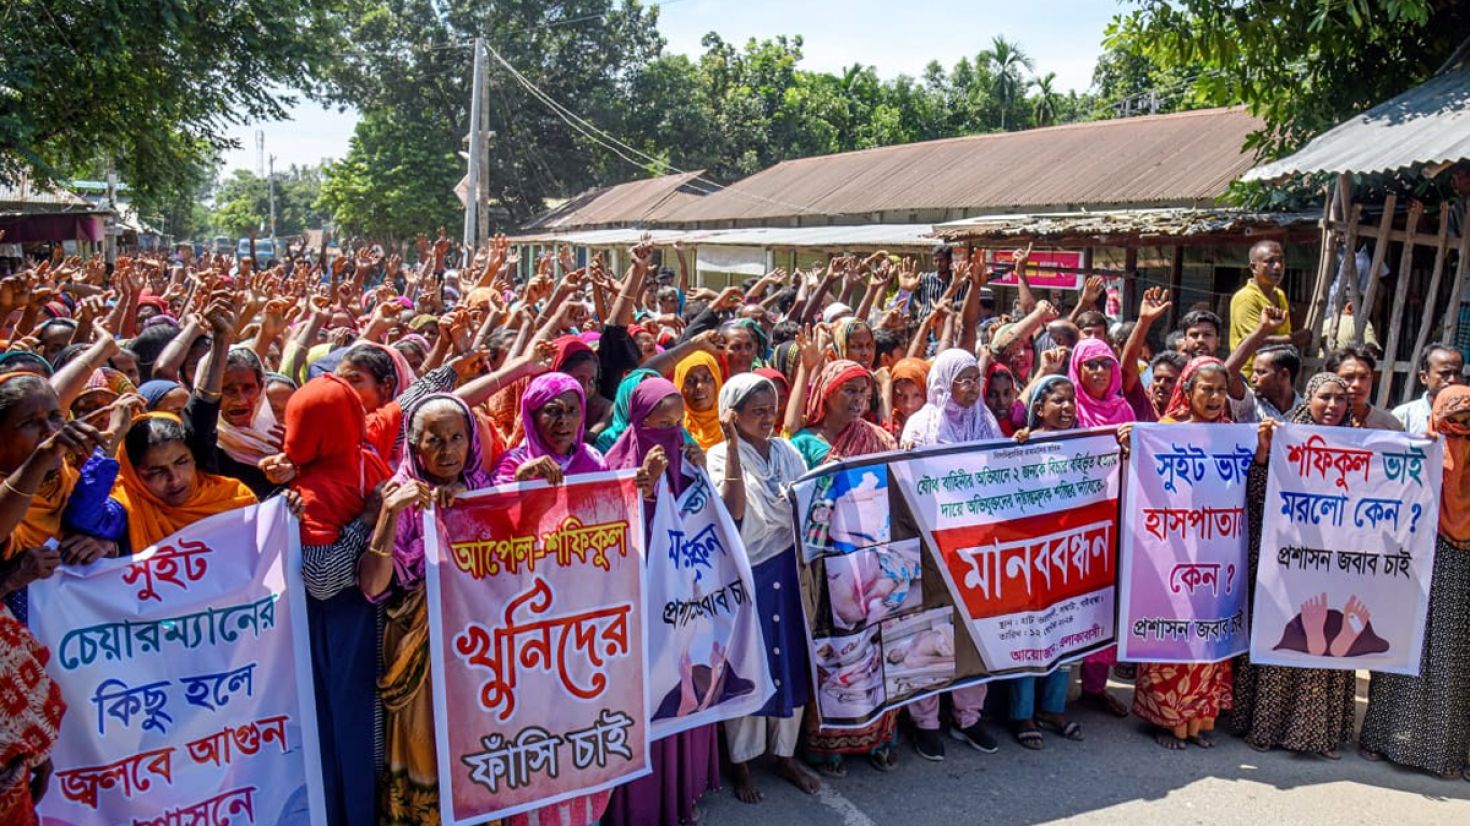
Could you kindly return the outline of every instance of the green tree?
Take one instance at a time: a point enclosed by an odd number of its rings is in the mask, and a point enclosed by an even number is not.
[[[1056,77],[1055,72],[1049,72],[1045,75],[1038,77],[1035,82],[1037,93],[1033,101],[1035,122],[1037,126],[1049,126],[1056,122],[1062,100],[1053,87]]]
[[[453,226],[460,220],[461,206],[453,192],[454,183],[462,173],[463,164],[446,143],[427,130],[412,116],[369,112],[358,122],[345,159],[325,167],[315,207],[333,216],[341,234],[358,235],[389,243],[410,239],[416,234],[440,226]],[[443,186],[425,186],[426,180]]]
[[[153,209],[197,188],[199,169],[232,144],[226,134],[230,124],[281,117],[293,98],[277,90],[294,89],[310,94],[319,90],[318,77],[340,47],[340,16],[354,0],[235,0],[229,3],[189,2],[185,0],[122,3],[99,0],[5,0],[0,11],[0,181],[26,174],[42,180],[63,179],[78,169],[111,158],[136,201]]]
[[[1132,0],[1139,7],[1113,20],[1105,44],[1132,59],[1148,61],[1142,72],[1125,66],[1121,76],[1155,78],[1157,72],[1180,74],[1192,102],[1207,105],[1245,104],[1266,123],[1247,143],[1270,157],[1285,154],[1330,126],[1426,79],[1448,59],[1470,31],[1470,4],[1457,0],[1233,0]]]
[[[1024,73],[1035,72],[1035,63],[1018,44],[1009,41],[1001,35],[993,37],[991,47],[981,53],[981,61],[991,69],[991,83],[992,93],[999,108],[999,128],[1005,131],[1007,113],[1015,110],[1019,101],[1023,99],[1030,84]]]

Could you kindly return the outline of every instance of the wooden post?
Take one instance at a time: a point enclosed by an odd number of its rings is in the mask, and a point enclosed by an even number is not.
[[[1332,350],[1337,340],[1342,310],[1346,297],[1356,299],[1358,276],[1356,252],[1355,248],[1358,238],[1358,229],[1362,214],[1362,206],[1353,204],[1349,212],[1348,225],[1345,236],[1342,264],[1343,276],[1346,283],[1338,292],[1336,299],[1329,310],[1328,329],[1324,350]]]
[[[1130,245],[1125,250],[1125,259],[1122,292],[1122,301],[1123,305],[1120,317],[1125,318],[1139,306],[1138,288],[1136,271],[1138,255],[1137,248]]]
[[[1183,302],[1181,293],[1184,250],[1182,246],[1173,246],[1169,282],[1171,304],[1169,312],[1169,322],[1168,329],[1176,328],[1180,312],[1180,308]]]
[[[1390,241],[1389,237],[1396,208],[1397,195],[1391,192],[1386,198],[1372,257],[1366,293],[1358,297],[1363,300],[1354,303],[1354,344],[1360,346],[1363,342],[1365,330],[1371,319],[1378,286],[1381,280],[1380,274]]]
[[[1407,403],[1413,400],[1418,386],[1417,365],[1424,349],[1427,345],[1429,333],[1433,325],[1434,310],[1447,255],[1449,222],[1447,211],[1442,210],[1439,219],[1439,227],[1436,244],[1436,255],[1429,286],[1426,295],[1425,311],[1419,327],[1414,350],[1411,356],[1409,376],[1401,403]],[[1450,302],[1453,307],[1456,303],[1456,298],[1452,296]]]
[[[1412,201],[1407,217],[1406,233],[1398,269],[1397,287],[1390,317],[1379,384],[1377,405],[1382,408],[1388,407],[1397,361],[1398,347],[1407,300],[1415,243],[1416,229],[1422,214],[1423,206],[1419,201]],[[1409,363],[1409,371],[1414,372],[1414,362]],[[1385,239],[1380,238],[1379,244],[1386,243]]]
[[[1343,212],[1343,206],[1337,201],[1337,188],[1327,187],[1325,193],[1317,278],[1303,326],[1312,331],[1312,336],[1302,358],[1314,358],[1321,344],[1326,300],[1336,267],[1336,232],[1332,227],[1332,221],[1337,220]]]
[[[1458,246],[1458,259],[1455,278],[1444,318],[1444,342],[1452,346],[1457,333],[1459,312],[1460,298],[1465,288],[1466,277],[1470,272],[1470,227],[1463,227]]]

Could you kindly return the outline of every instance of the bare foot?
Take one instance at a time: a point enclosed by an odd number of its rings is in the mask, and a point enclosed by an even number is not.
[[[776,775],[788,781],[807,794],[815,794],[821,787],[821,781],[801,768],[792,757],[777,757],[774,769]]]
[[[1159,730],[1155,736],[1156,742],[1161,746],[1167,750],[1184,750],[1186,746],[1186,742],[1169,731]]]
[[[1307,599],[1302,605],[1301,614],[1306,638],[1307,652],[1312,655],[1323,655],[1327,650],[1324,627],[1327,614],[1327,597],[1325,592],[1318,596]]]
[[[1188,738],[1188,742],[1192,743],[1198,747],[1207,749],[1215,747],[1215,743],[1212,737],[1206,731],[1200,731]]]
[[[732,763],[732,773],[734,777],[734,792],[736,797],[743,802],[750,804],[755,804],[763,801],[763,796],[753,778],[748,762]]]
[[[1350,597],[1343,611],[1344,616],[1342,628],[1331,644],[1330,652],[1333,657],[1342,657],[1347,656],[1352,646],[1362,633],[1369,621],[1369,613],[1364,604],[1355,595]]]

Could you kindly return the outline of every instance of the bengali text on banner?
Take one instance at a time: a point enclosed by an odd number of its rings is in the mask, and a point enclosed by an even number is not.
[[[470,493],[440,512],[444,534],[433,528],[434,513],[426,514],[431,663],[442,819],[448,825],[479,823],[604,790],[648,773],[649,711],[646,678],[646,631],[641,569],[644,561],[643,504],[630,472],[578,476],[557,487],[535,482]]]

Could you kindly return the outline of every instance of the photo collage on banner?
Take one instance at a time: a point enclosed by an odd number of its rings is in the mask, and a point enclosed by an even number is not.
[[[431,663],[442,819],[445,824],[476,824],[607,789],[648,773],[649,716],[644,599],[641,570],[644,562],[643,503],[630,471],[579,476],[555,487],[536,482],[467,493],[441,514],[445,535],[434,529],[434,511],[425,513]]]
[[[860,728],[891,709],[945,688],[983,679],[983,670],[967,634],[956,634],[954,605],[931,561],[926,561],[903,502],[891,485],[887,463],[867,457],[814,470],[793,487],[801,574],[817,710],[824,726]]]
[[[939,558],[943,583],[960,609],[988,674],[996,676],[1024,673],[1045,673],[1114,642],[1114,624],[1120,449],[1113,431],[1080,431],[1034,438],[1019,446],[1012,441],[912,453],[891,465],[892,476],[908,503],[916,524]]]
[[[304,588],[300,578],[299,528],[279,496],[267,502],[205,518],[133,556],[59,568],[54,576],[29,586],[30,630],[53,653],[47,668],[69,704],[52,757],[55,774],[39,809],[43,822],[71,826],[167,823],[264,823],[308,826],[325,824]]]
[[[738,531],[706,471],[696,468],[696,476],[676,499],[662,483],[650,530],[646,575],[648,604],[655,608],[648,620],[649,683],[652,705],[651,739],[656,740],[691,728],[755,713],[774,693],[756,608],[751,568]]]
[[[1437,537],[1443,445],[1426,437],[1382,430],[1283,425],[1274,432],[1252,621],[1251,660],[1257,664],[1418,674]]]
[[[1130,462],[1121,510],[1119,659],[1140,662],[1179,663],[1214,663],[1244,653],[1248,647],[1248,553],[1247,482],[1257,443],[1257,424],[1139,424],[1132,429]]]

